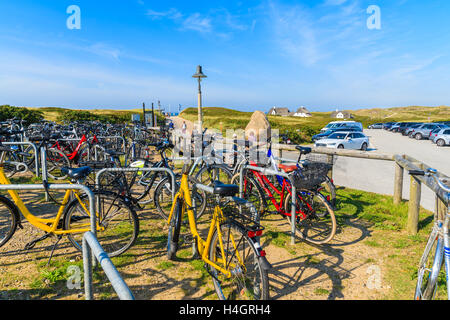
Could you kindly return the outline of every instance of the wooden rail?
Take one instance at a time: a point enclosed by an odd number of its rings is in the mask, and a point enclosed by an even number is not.
[[[391,155],[372,152],[351,150],[346,150],[312,147],[312,153],[329,155],[331,159],[330,163],[333,163],[333,157],[337,156],[375,160],[392,161],[395,167],[394,186],[394,195],[393,193],[394,204],[400,204],[403,199],[403,190],[404,170],[423,170],[425,171],[431,167],[407,155]],[[414,176],[410,175],[410,194],[408,216],[407,229],[408,233],[412,235],[417,234],[418,229],[420,206],[422,191],[422,185],[425,185],[433,191],[436,195],[435,218],[442,220],[445,215],[448,211],[450,200],[450,195],[440,188],[436,183],[432,177],[420,176]],[[296,146],[288,145],[278,144],[272,146],[280,151],[280,158],[282,158],[282,151],[297,151]],[[438,172],[438,176],[445,184],[450,184],[450,178],[442,173]]]

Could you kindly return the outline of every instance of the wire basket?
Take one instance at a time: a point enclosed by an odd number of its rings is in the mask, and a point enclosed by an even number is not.
[[[301,168],[293,172],[291,180],[295,187],[299,189],[311,189],[315,188],[325,182],[327,177],[328,172],[331,170],[332,166],[331,164],[323,162],[316,162],[308,161],[303,163]]]
[[[307,162],[312,162],[325,163],[331,165],[335,164],[337,157],[338,156],[333,155],[321,154],[315,153],[311,153],[304,156],[304,161]]]
[[[254,205],[250,202],[241,198],[237,197],[220,197],[214,194],[206,193],[206,206],[205,213],[212,215],[216,206],[219,205],[223,213],[224,218],[238,224],[244,228],[248,232],[255,232],[264,230],[264,227],[261,226],[259,222],[260,220],[260,216]]]

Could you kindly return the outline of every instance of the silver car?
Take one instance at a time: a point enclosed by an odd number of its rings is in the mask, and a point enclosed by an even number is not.
[[[361,132],[336,132],[324,139],[318,140],[315,144],[316,147],[322,147],[342,149],[348,149],[361,150],[366,151],[369,145],[369,139],[366,135]]]
[[[434,143],[435,143],[440,147],[447,146],[445,145],[450,145],[450,127],[446,127],[446,128],[440,130],[433,139]]]
[[[446,125],[432,123],[428,123],[422,125],[417,128],[413,129],[409,134],[409,137],[417,139],[417,140],[428,139],[432,131],[438,128],[444,128],[445,126]]]

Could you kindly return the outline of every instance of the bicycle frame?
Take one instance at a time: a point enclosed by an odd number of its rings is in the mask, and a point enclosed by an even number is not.
[[[71,194],[74,194],[85,211],[90,216],[89,208],[87,208],[84,202],[80,199],[79,194],[76,190],[66,190],[62,203],[57,213],[56,217],[52,219],[48,219],[42,218],[37,217],[31,213],[23,202],[21,198],[16,190],[7,190],[16,205],[27,221],[28,220],[35,227],[44,231],[48,233],[52,233],[58,235],[73,233],[83,233],[91,230],[90,223],[86,224],[86,228],[83,228],[67,230],[58,229],[58,225],[63,213],[66,206],[69,202]],[[9,180],[5,175],[2,167],[0,167],[0,184],[5,185],[12,184]],[[101,229],[97,223],[97,230],[102,230]]]
[[[220,249],[223,257],[225,257],[225,252],[222,239],[222,235],[220,227],[220,223],[224,220],[223,214],[221,208],[218,206],[215,207],[212,220],[209,229],[206,241],[202,239],[197,229],[195,214],[192,208],[192,200],[188,183],[188,174],[183,172],[179,190],[175,196],[170,212],[168,220],[168,224],[170,225],[176,204],[178,199],[181,199],[182,203],[182,212],[180,216],[181,220],[186,212],[187,212],[190,229],[193,236],[197,241],[197,246],[201,259],[228,277],[228,278],[232,276],[231,272],[225,269],[214,262],[208,259],[208,254],[215,228],[218,230]],[[243,267],[242,259],[237,251],[236,253],[237,258]],[[230,233],[231,241],[236,248],[236,244],[232,235]],[[219,260],[218,263],[223,262]]]

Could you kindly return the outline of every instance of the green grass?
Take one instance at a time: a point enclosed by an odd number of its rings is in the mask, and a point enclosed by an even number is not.
[[[450,107],[414,107],[403,107],[383,109],[362,109],[349,111],[355,116],[352,120],[360,122],[366,127],[371,124],[379,122],[396,121],[420,121],[425,122],[442,121],[450,119]],[[331,112],[312,112],[312,117],[307,118],[272,116],[268,116],[272,129],[278,129],[280,134],[287,133],[291,140],[298,144],[311,142],[311,136],[318,133],[327,123],[338,120],[331,118]],[[243,112],[226,108],[203,108],[203,115],[204,127],[217,129],[225,134],[227,129],[240,130],[244,130],[250,120],[253,112]],[[179,116],[193,122],[198,120],[197,108],[187,108]],[[269,110],[259,109],[265,113]]]

